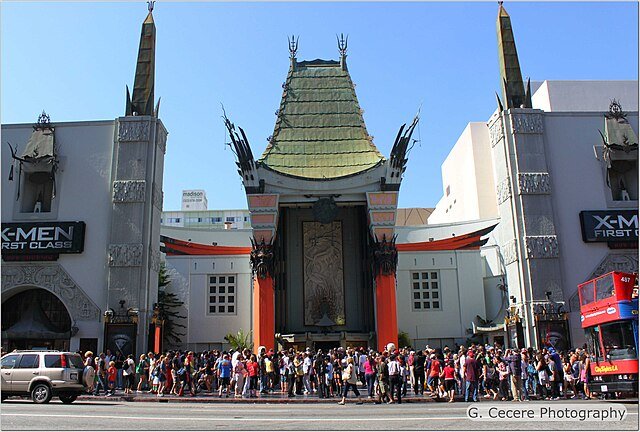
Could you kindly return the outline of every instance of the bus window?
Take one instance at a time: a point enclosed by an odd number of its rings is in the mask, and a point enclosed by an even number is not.
[[[601,325],[602,337],[604,347],[609,360],[636,359],[637,353],[631,320]]]
[[[600,347],[599,342],[599,326],[595,326],[585,329],[585,333],[587,344],[587,351],[591,356],[593,360],[602,361],[604,360]]]
[[[611,274],[607,275],[607,276],[600,278],[596,280],[596,301],[602,300],[611,297],[615,295],[614,280]]]
[[[589,283],[585,285],[584,285],[580,288],[581,290],[580,296],[581,300],[581,306],[584,306],[594,301],[594,288],[593,283]]]

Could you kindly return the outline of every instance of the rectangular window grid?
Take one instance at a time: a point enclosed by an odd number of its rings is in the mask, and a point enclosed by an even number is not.
[[[439,273],[436,271],[423,271],[419,272],[412,272],[411,283],[411,293],[412,309],[415,311],[442,310],[441,301],[441,294],[439,277]]]
[[[236,297],[236,287],[237,275],[208,275],[207,312],[208,315],[235,315],[237,306]]]

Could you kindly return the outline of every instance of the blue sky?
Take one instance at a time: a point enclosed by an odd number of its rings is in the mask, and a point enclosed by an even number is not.
[[[337,59],[336,33],[349,34],[348,65],[370,135],[383,154],[388,155],[399,126],[411,120],[421,105],[421,123],[414,136],[421,140],[412,151],[400,195],[400,207],[434,207],[442,194],[440,165],[469,121],[486,121],[495,109],[495,91],[500,89],[495,24],[498,8],[497,2],[419,3],[187,3],[157,2],[154,13],[157,30],[156,97],[162,97],[160,116],[169,132],[164,175],[165,210],[179,209],[182,189],[206,189],[211,209],[247,208],[244,193],[231,151],[223,145],[227,139],[220,115],[222,102],[231,120],[245,129],[256,157],[262,153],[272,132],[288,67],[287,35],[300,35],[298,60]],[[99,3],[1,3],[1,123],[33,122],[44,108],[54,121],[113,119],[125,113],[125,85],[132,87],[141,24],[147,14],[145,2]],[[533,80],[638,79],[638,3],[586,2],[505,2],[511,16],[523,74]]]

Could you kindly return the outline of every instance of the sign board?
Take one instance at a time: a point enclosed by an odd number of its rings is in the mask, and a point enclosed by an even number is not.
[[[580,212],[580,217],[583,241],[586,242],[638,242],[638,210],[605,210],[603,211],[584,211]]]
[[[60,254],[69,254],[82,253],[84,248],[85,222],[41,222],[7,223],[1,223],[1,250],[4,260],[10,260],[9,256],[23,256],[42,257]]]
[[[182,195],[182,211],[192,211],[196,210],[201,211],[206,211],[208,206],[207,198],[205,190],[183,190]]]

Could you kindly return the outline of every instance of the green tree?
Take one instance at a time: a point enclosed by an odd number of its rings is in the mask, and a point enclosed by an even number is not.
[[[401,331],[400,331],[398,335],[398,348],[403,347],[408,347],[412,345],[411,341],[407,332]]]
[[[246,348],[253,350],[252,332],[245,333],[241,328],[236,334],[231,333],[227,334],[224,338],[231,346],[234,350],[238,349],[242,350]]]
[[[180,301],[175,293],[168,292],[167,287],[171,281],[167,273],[166,267],[163,261],[160,267],[158,281],[158,307],[162,316],[164,316],[164,324],[163,339],[164,345],[180,345],[182,342],[182,336],[186,335],[179,330],[187,327],[175,321],[179,319],[185,319],[186,317],[179,314],[177,309],[185,304]]]

